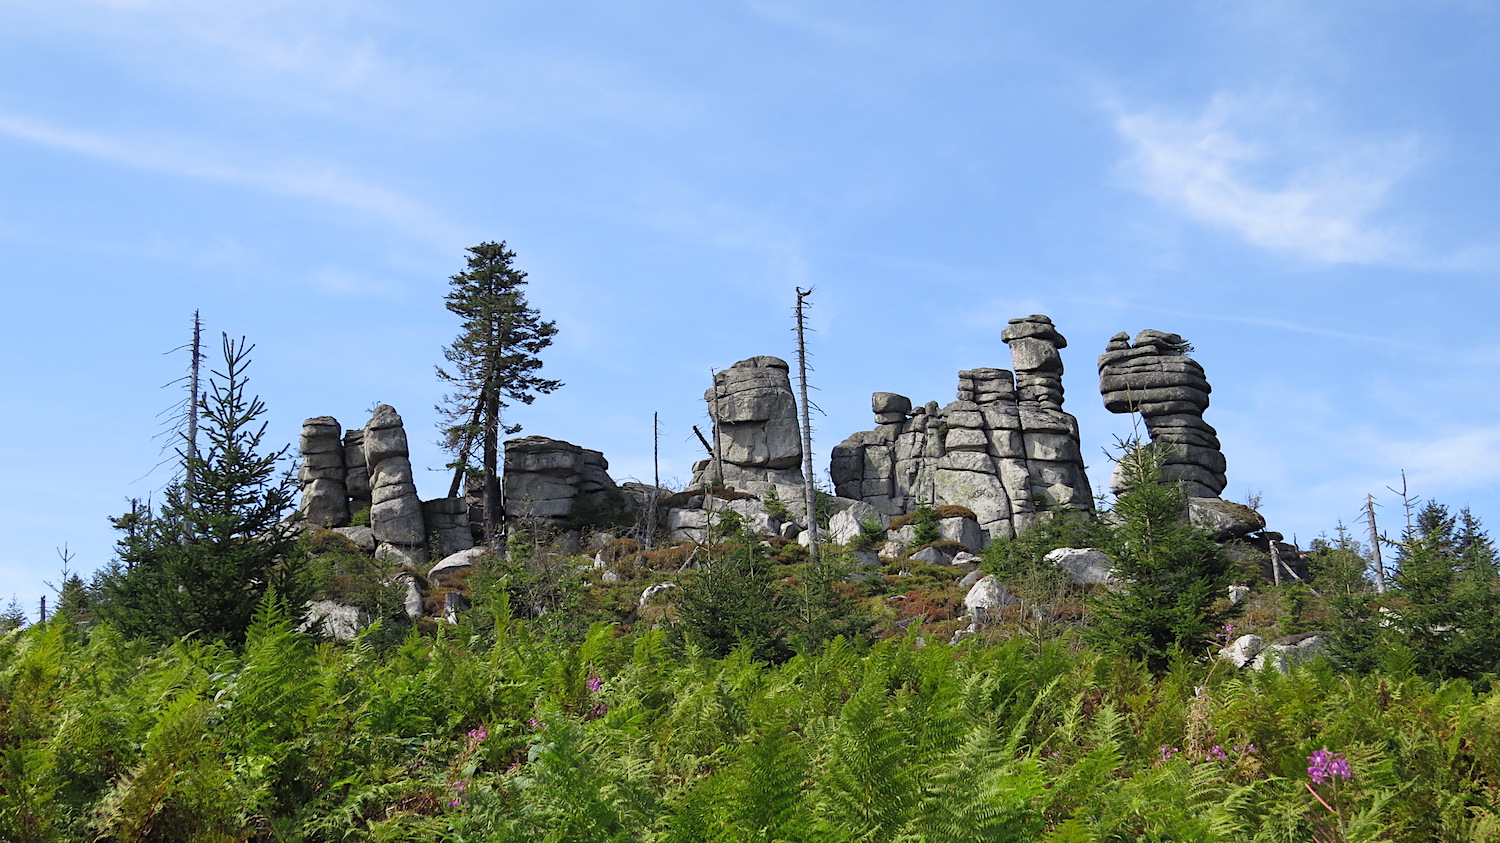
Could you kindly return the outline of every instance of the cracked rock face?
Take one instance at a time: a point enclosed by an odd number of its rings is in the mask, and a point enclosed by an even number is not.
[[[728,485],[737,487],[748,482],[799,484],[803,483],[801,433],[787,362],[773,356],[757,356],[739,362],[715,374],[713,387],[704,394],[715,429],[711,442],[718,450],[718,458],[701,461],[694,466],[693,485],[702,485],[721,476]]]
[[[1163,479],[1181,484],[1190,497],[1217,498],[1227,484],[1226,465],[1215,429],[1202,419],[1212,391],[1201,366],[1185,354],[1186,344],[1180,335],[1145,329],[1132,341],[1124,331],[1112,337],[1098,362],[1100,388],[1106,409],[1116,413],[1139,413],[1144,421],[1152,443],[1166,452]]]
[[[1031,524],[1041,511],[1059,507],[1092,511],[1093,502],[1080,451],[1076,419],[1063,411],[1062,362],[1058,352],[1067,342],[1047,317],[1036,315],[1012,320],[1001,338],[1009,345],[1015,370],[980,368],[958,372],[957,400],[941,408],[936,402],[914,407],[908,397],[881,391],[871,397],[876,429],[855,434],[833,449],[831,473],[838,496],[863,501],[890,515],[909,512],[921,505],[955,504],[970,508],[987,539],[1013,536]]]

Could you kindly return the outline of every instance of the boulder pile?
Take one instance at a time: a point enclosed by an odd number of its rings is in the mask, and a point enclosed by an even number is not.
[[[959,372],[957,401],[940,408],[936,401],[914,408],[908,397],[880,391],[871,396],[876,429],[855,434],[833,449],[831,472],[838,496],[860,500],[892,516],[909,512],[922,505],[959,505],[972,509],[987,539],[1013,536],[1031,524],[1038,512],[1060,507],[1092,511],[1093,501],[1081,454],[1076,418],[1063,411],[1062,362],[1057,350],[1067,343],[1046,316],[1035,315],[1011,320],[1001,337],[1010,347],[1015,371],[987,367]]]

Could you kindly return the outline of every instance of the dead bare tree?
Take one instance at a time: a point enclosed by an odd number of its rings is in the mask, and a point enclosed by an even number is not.
[[[1375,585],[1377,593],[1384,593],[1386,589],[1386,576],[1380,549],[1381,539],[1378,531],[1375,513],[1375,504],[1373,495],[1367,494],[1365,517],[1369,530],[1370,537],[1371,557],[1375,574]]]
[[[819,554],[818,547],[819,539],[813,466],[807,358],[805,335],[805,309],[808,305],[807,300],[815,288],[804,291],[799,287],[795,287],[796,295],[795,313],[801,413],[804,485],[809,537],[809,550],[811,562],[817,563]]]

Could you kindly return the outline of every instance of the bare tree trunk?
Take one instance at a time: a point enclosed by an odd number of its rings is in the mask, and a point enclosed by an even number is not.
[[[486,404],[489,388],[485,387],[477,401],[457,456],[454,475],[450,485],[448,497],[453,498],[458,497],[464,475],[468,468],[467,464],[474,437],[473,430],[477,427]]]
[[[716,375],[716,371],[711,369],[711,375],[713,386],[713,397],[710,407],[710,413],[714,437],[712,451],[712,456],[714,468],[714,475],[718,485],[722,487],[724,483],[719,414],[718,415],[719,387]]]
[[[192,516],[195,500],[196,466],[199,404],[200,396],[201,332],[200,313],[195,310],[193,318],[193,337],[190,350],[191,358],[190,366],[189,399],[186,436],[186,452],[184,456],[184,478],[183,491],[186,516],[183,523],[182,545],[187,545],[191,539],[193,531]]]
[[[814,287],[804,291],[797,286],[795,312],[801,407],[802,441],[805,500],[810,541],[809,546],[810,560],[816,564],[818,560],[818,523],[814,482],[812,449],[811,445],[812,439],[808,390],[805,337],[805,300],[813,291]]]
[[[659,512],[660,496],[659,443],[660,438],[659,413],[653,412],[653,486],[647,502],[646,523],[646,528],[644,540],[644,549],[648,551],[652,549]]]
[[[1384,566],[1380,548],[1380,539],[1375,516],[1373,495],[1367,495],[1366,512],[1366,518],[1370,534],[1371,558],[1374,567],[1376,580],[1375,584],[1377,593],[1384,593],[1387,586]]]
[[[504,517],[501,490],[499,458],[499,397],[497,389],[487,389],[484,398],[486,424],[483,431],[483,453],[484,487],[483,502],[484,532],[487,543],[494,549],[501,538],[501,525]]]

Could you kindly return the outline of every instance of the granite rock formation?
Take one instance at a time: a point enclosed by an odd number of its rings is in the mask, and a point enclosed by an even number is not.
[[[564,441],[538,436],[532,436],[506,441],[503,485],[508,517],[534,520],[551,525],[575,525],[607,517],[625,507],[626,498],[608,474],[608,463],[601,452],[587,449]]]
[[[299,474],[302,495],[300,509],[308,522],[323,527],[340,527],[349,525],[351,514],[344,463],[344,450],[340,442],[340,426],[338,420],[329,416],[308,419],[304,422],[299,440],[302,459]]]
[[[854,434],[833,450],[831,472],[838,496],[860,500],[894,516],[924,505],[958,504],[973,510],[988,539],[1013,536],[1030,525],[1041,511],[1064,507],[1092,512],[1093,501],[1080,450],[1077,420],[1063,410],[1062,363],[1058,350],[1067,344],[1047,317],[1036,315],[1012,320],[1001,337],[1010,347],[1015,372],[990,367],[959,372],[958,400],[940,408],[936,401],[914,408],[908,397],[879,391],[871,397],[877,428]]]
[[[379,405],[364,428],[362,444],[366,464],[369,470],[372,501],[370,525],[377,543],[376,557],[418,566],[428,560],[425,522],[421,503],[417,495],[409,454],[407,438],[401,417],[391,405]]]
[[[774,356],[759,356],[740,361],[714,375],[714,386],[704,393],[714,427],[714,441],[718,456],[694,464],[693,486],[702,486],[721,478],[729,486],[742,488],[747,481],[797,485],[803,482],[801,437],[795,398],[791,388],[788,363]]]
[[[1189,497],[1217,498],[1226,486],[1226,464],[1215,429],[1202,419],[1212,391],[1201,366],[1185,354],[1186,344],[1180,335],[1145,329],[1136,336],[1133,343],[1124,331],[1113,336],[1098,361],[1100,388],[1107,410],[1117,413],[1139,413],[1144,421],[1152,443],[1164,451],[1163,479],[1181,483]]]

